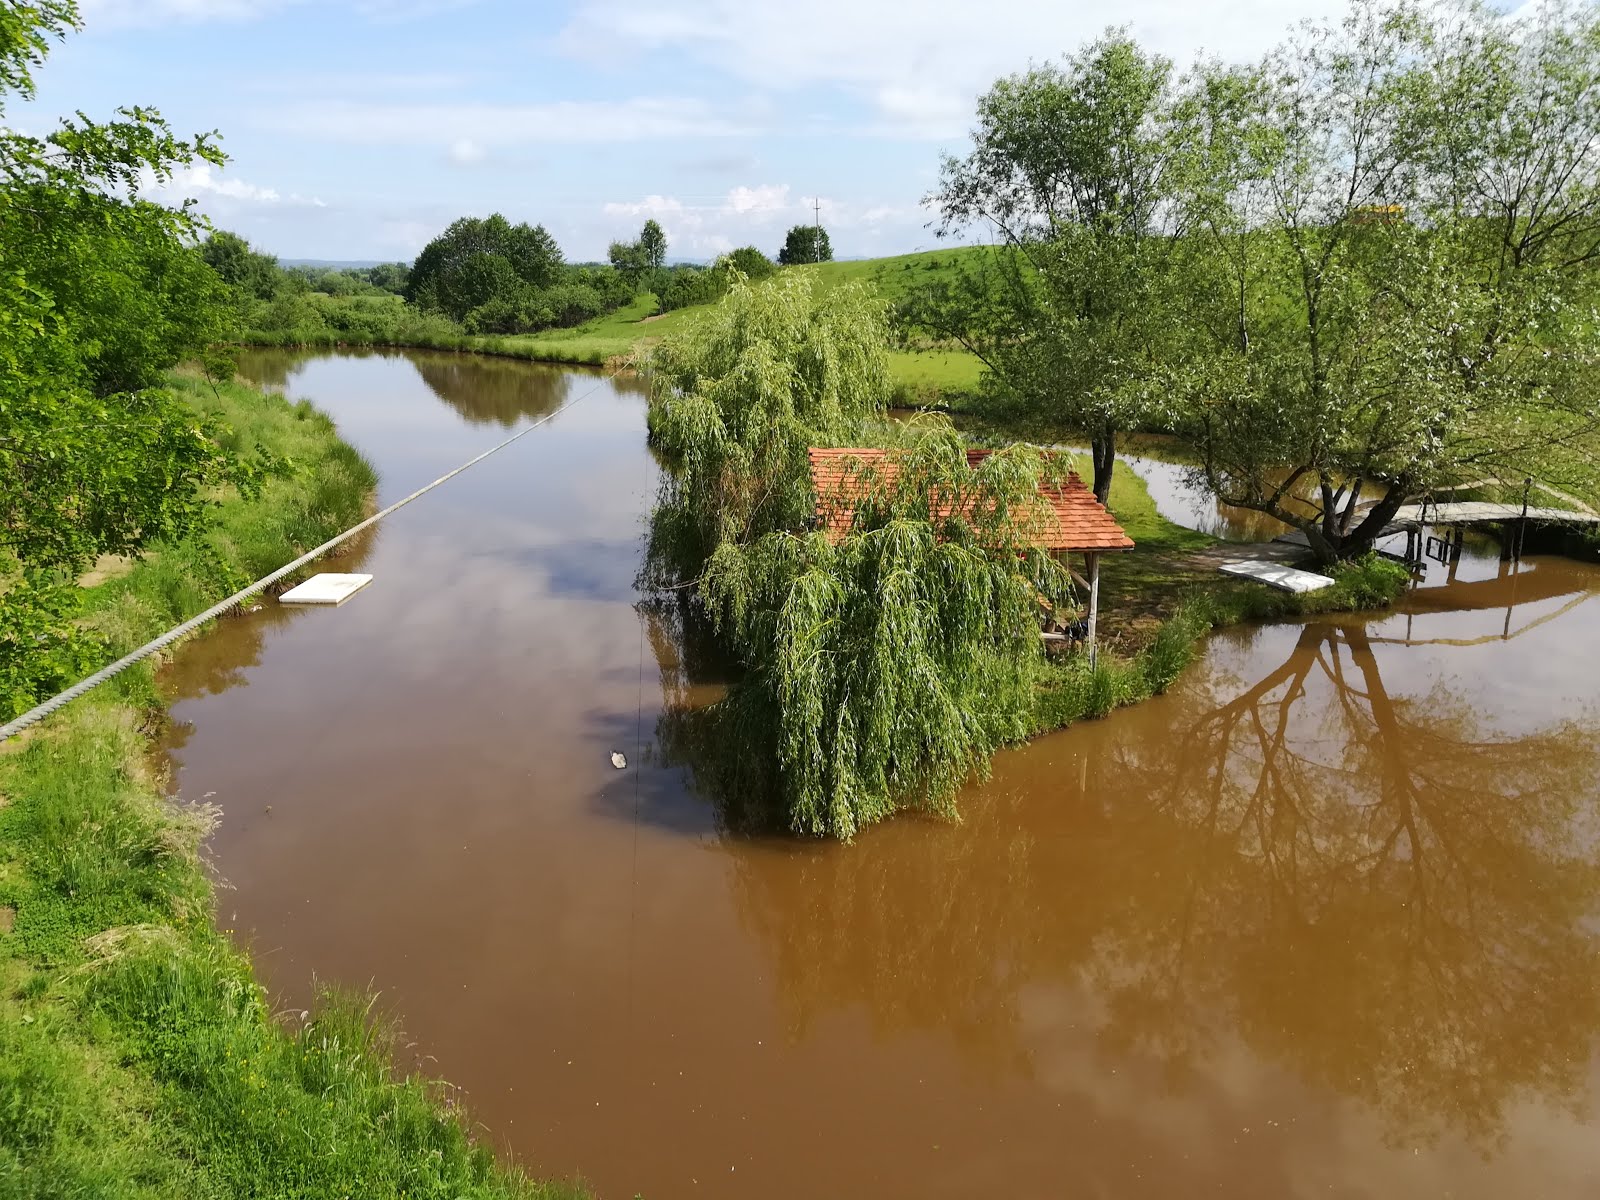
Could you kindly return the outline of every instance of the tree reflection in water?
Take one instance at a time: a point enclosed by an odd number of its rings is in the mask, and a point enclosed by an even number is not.
[[[542,369],[518,360],[439,352],[411,352],[406,355],[430,390],[471,424],[494,424],[509,429],[525,418],[539,418],[568,403],[576,376],[566,369]]]
[[[492,424],[509,429],[525,418],[542,417],[568,403],[576,396],[575,386],[584,380],[578,368],[559,366],[544,367],[524,360],[453,352],[370,348],[348,348],[339,350],[271,351],[245,350],[239,356],[240,376],[263,387],[292,394],[292,382],[306,363],[318,358],[357,359],[375,357],[403,359],[413,365],[432,393],[472,424]],[[611,388],[620,395],[643,395],[646,387],[637,377],[624,374],[611,379]],[[597,383],[603,376],[597,369],[592,376]]]
[[[1574,964],[1593,962],[1598,943],[1588,924],[1600,905],[1594,834],[1596,749],[1593,729],[1569,721],[1514,739],[1493,736],[1467,699],[1437,685],[1423,698],[1390,695],[1363,624],[1305,626],[1288,660],[1222,705],[1189,704],[1168,747],[1123,739],[1108,769],[1126,794],[1147,803],[1174,836],[1128,851],[1130,865],[1153,849],[1167,859],[1141,863],[1132,876],[1155,885],[1150,901],[1138,895],[1099,945],[1089,968],[1113,999],[1112,1035],[1184,1058],[1225,1025],[1239,1030],[1258,1053],[1289,1062],[1304,1077],[1377,1105],[1397,1137],[1450,1126],[1485,1144],[1498,1135],[1507,1101],[1529,1095],[1576,1104],[1600,1017],[1600,980]]]
[[[992,784],[967,796],[960,828],[906,817],[845,847],[767,838],[729,838],[741,919],[775,959],[775,991],[796,1040],[829,1011],[863,1005],[879,1031],[938,1030],[996,1075],[1033,1071],[1026,1006],[1041,987],[1074,989],[1095,1021],[1103,1055],[1156,1059],[1175,1089],[1237,1041],[1306,1082],[1373,1105],[1392,1140],[1414,1142],[1453,1129],[1489,1152],[1503,1135],[1508,1106],[1528,1098],[1578,1110],[1600,1015],[1594,919],[1600,908],[1600,868],[1595,864],[1596,729],[1559,721],[1530,736],[1498,737],[1468,699],[1438,684],[1421,696],[1390,694],[1364,624],[1307,624],[1285,660],[1263,673],[1258,649],[1247,654],[1247,680],[1228,679],[1211,660],[1163,699],[1001,757]],[[718,763],[742,747],[703,736],[702,697],[682,669],[662,675],[669,686],[662,744],[688,756],[701,783],[734,777]],[[680,643],[663,624],[653,630],[658,653]]]

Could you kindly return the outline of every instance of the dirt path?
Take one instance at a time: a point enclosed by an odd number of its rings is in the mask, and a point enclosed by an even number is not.
[[[1259,561],[1283,563],[1297,563],[1310,558],[1310,553],[1305,547],[1283,542],[1272,541],[1251,543],[1223,542],[1183,556],[1178,560],[1199,570],[1216,570],[1224,562]]]

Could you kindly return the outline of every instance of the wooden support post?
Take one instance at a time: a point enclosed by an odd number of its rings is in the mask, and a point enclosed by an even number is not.
[[[1099,554],[1090,552],[1086,557],[1089,576],[1089,606],[1086,639],[1089,651],[1091,668],[1097,661],[1097,632],[1099,577]]]
[[[1523,555],[1528,519],[1529,502],[1531,493],[1532,480],[1529,476],[1525,481],[1525,487],[1521,513],[1516,534],[1516,545],[1513,562],[1520,564]]]

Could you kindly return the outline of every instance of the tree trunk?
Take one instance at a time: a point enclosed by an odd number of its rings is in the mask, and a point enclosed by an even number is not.
[[[1397,511],[1407,500],[1411,489],[1408,481],[1401,480],[1391,483],[1386,491],[1357,526],[1346,535],[1339,539],[1338,554],[1341,559],[1351,558],[1370,550],[1384,529],[1393,519]]]
[[[1102,504],[1108,503],[1116,455],[1116,430],[1108,425],[1090,440],[1093,463],[1093,489],[1095,497]]]
[[[1255,508],[1290,524],[1304,533],[1318,564],[1326,566],[1356,557],[1369,551],[1397,511],[1408,499],[1411,488],[1408,481],[1397,481],[1388,485],[1387,490],[1353,530],[1347,528],[1352,515],[1349,509],[1336,511],[1332,508],[1331,489],[1323,487],[1324,512],[1314,519],[1295,518],[1274,504],[1252,505],[1246,501],[1242,506]]]
[[[1340,553],[1337,539],[1330,540],[1323,527],[1316,523],[1307,523],[1300,526],[1301,532],[1305,534],[1309,546],[1317,563],[1323,566],[1329,566],[1339,561]]]

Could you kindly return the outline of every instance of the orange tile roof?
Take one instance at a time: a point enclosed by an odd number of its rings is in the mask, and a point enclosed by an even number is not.
[[[1061,488],[1041,484],[1040,491],[1049,503],[1053,520],[1038,542],[1041,547],[1052,551],[1116,551],[1132,548],[1134,543],[1073,471]],[[861,491],[858,478],[863,467],[874,466],[885,480],[892,479],[897,469],[885,450],[870,448],[810,448],[810,474],[817,497],[817,516],[830,541],[838,543],[850,529],[854,513],[852,494]],[[992,452],[988,450],[968,450],[968,464],[974,468]]]

